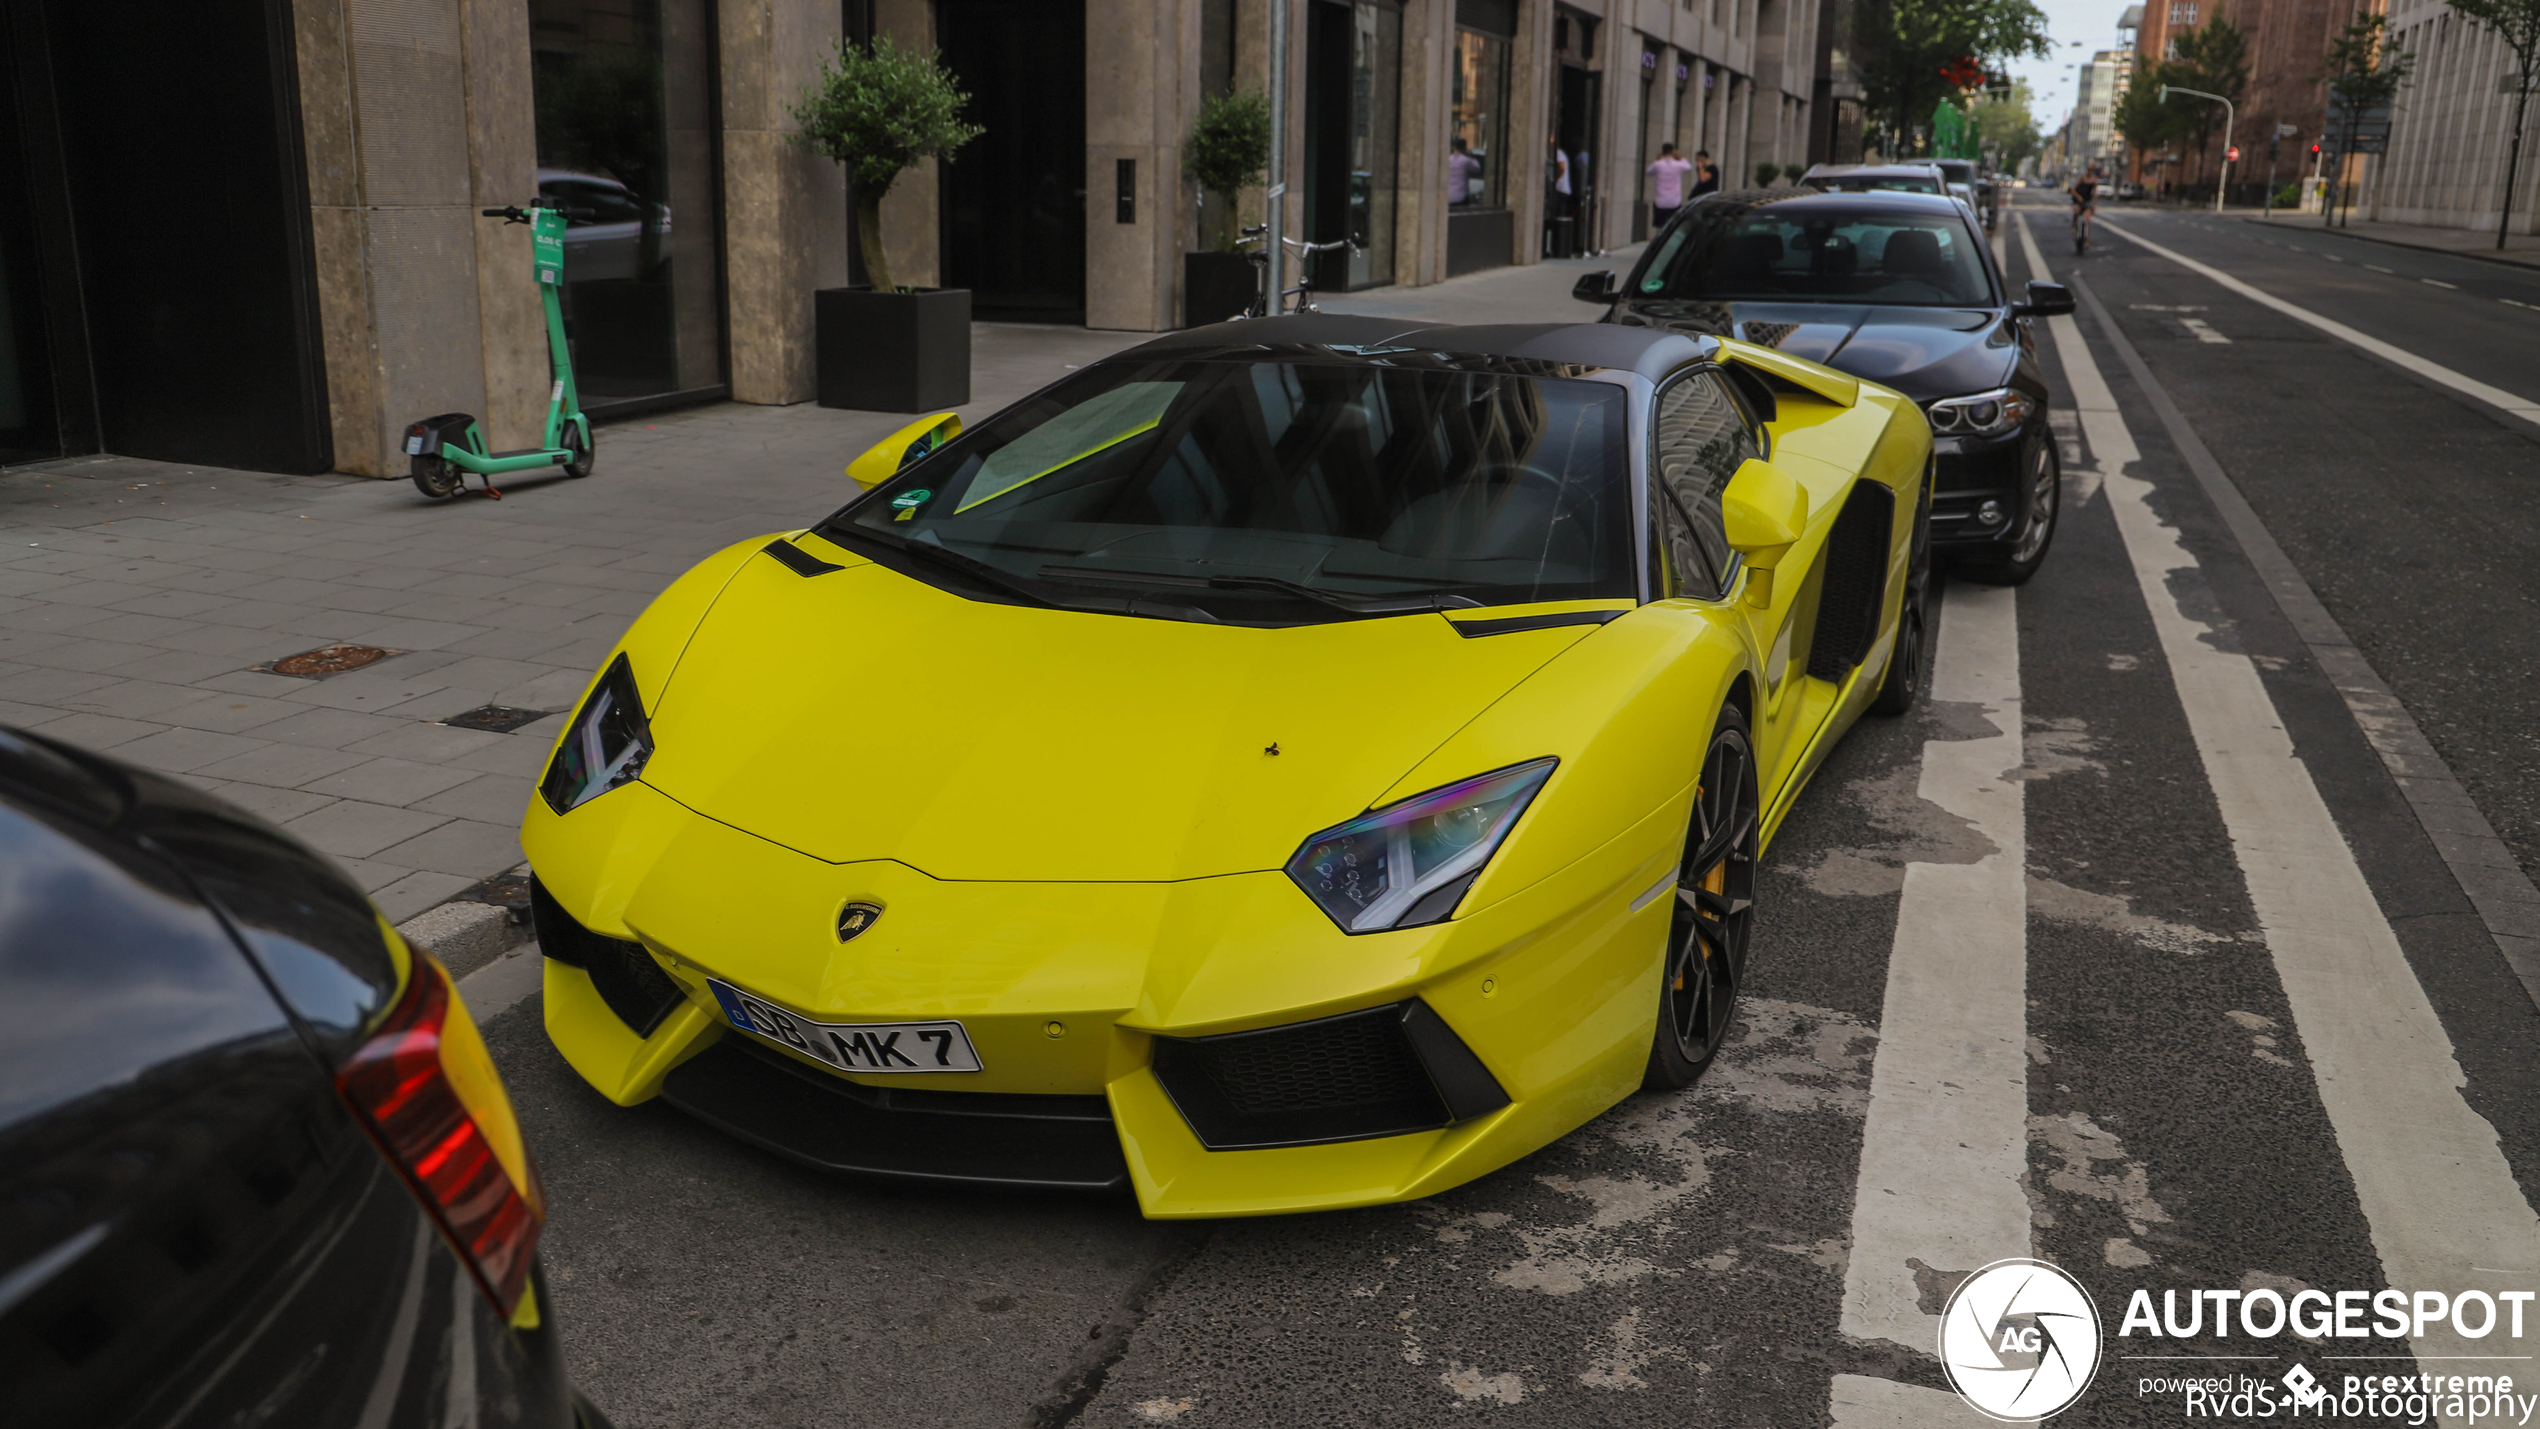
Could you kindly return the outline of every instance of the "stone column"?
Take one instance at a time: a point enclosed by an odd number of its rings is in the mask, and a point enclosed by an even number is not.
[[[1546,144],[1552,109],[1552,27],[1554,0],[1520,0],[1517,34],[1511,47],[1509,154],[1504,166],[1508,205],[1512,213],[1515,264],[1526,265],[1543,261]]]
[[[718,6],[722,90],[724,207],[731,395],[735,401],[785,405],[815,395],[813,290],[846,283],[844,175],[839,165],[802,146],[789,110],[842,33],[840,6],[811,0],[723,0]]]
[[[299,0],[293,14],[322,336],[336,465],[350,474],[396,478],[407,470],[398,442],[406,422],[449,410],[474,413],[498,449],[536,441],[549,391],[543,322],[524,231],[478,217],[479,208],[526,202],[535,191],[526,12],[501,0]]]
[[[1086,0],[1086,300],[1088,328],[1157,331],[1179,326],[1179,267],[1189,225],[1182,173],[1183,141],[1196,115],[1198,92],[1196,15],[1170,0]],[[1132,166],[1132,222],[1120,222],[1120,176],[1123,163]]]
[[[930,158],[899,176],[882,202],[885,251],[896,279],[907,286],[926,288],[940,286],[939,162]],[[888,35],[902,48],[932,51],[937,48],[931,0],[878,0],[875,17],[877,35]]]

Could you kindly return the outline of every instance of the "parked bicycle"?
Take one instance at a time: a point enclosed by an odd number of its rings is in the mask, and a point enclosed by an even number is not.
[[[1270,296],[1270,267],[1266,245],[1266,225],[1253,225],[1242,228],[1238,246],[1257,269],[1256,295],[1240,318],[1269,317],[1273,312],[1296,313],[1318,313],[1321,309],[1313,302],[1312,262],[1319,255],[1345,250],[1350,246],[1346,240],[1318,243],[1309,243],[1283,237],[1281,242],[1300,259],[1298,286],[1281,290],[1275,303]],[[1292,308],[1279,306],[1292,296],[1295,300]]]

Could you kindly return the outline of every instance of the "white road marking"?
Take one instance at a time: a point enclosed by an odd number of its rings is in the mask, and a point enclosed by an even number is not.
[[[2232,340],[2213,328],[2205,320],[2194,318],[2183,318],[2179,320],[2184,327],[2201,342],[2211,344],[2229,344]]]
[[[2456,291],[2458,286],[2447,282],[2430,278],[2420,278],[2419,281],[2437,287]]]
[[[2028,1066],[2025,1034],[2026,888],[2020,667],[2014,590],[1952,583],[1943,604],[1930,698],[1970,706],[1997,731],[1990,736],[1929,741],[1924,746],[1917,793],[1991,842],[1993,851],[1973,863],[1908,863],[1889,965],[1865,1121],[1840,1322],[1844,1335],[1935,1353],[1940,1316],[1924,1310],[1915,1267],[1962,1274],[2031,1248],[2031,1211],[2025,1195]]]
[[[2364,264],[2369,270],[2387,274],[2394,274],[2394,270],[2380,265],[2372,264]]]
[[[2485,383],[2266,292],[2238,278],[2130,232],[2116,223],[2103,221],[2103,225],[2121,237],[2213,281],[2223,287],[2357,347],[2385,361],[2529,421],[2540,424],[2540,403]],[[2024,245],[2034,248],[2034,237],[2024,237]]]
[[[2035,1424],[2037,1420],[1999,1421],[1979,1413],[1956,1394],[1863,1375],[1841,1374],[1834,1376],[1832,1394],[1832,1422],[1836,1429],[1929,1429],[1933,1426],[1988,1426],[1998,1424]]]
[[[2457,1291],[2477,1265],[2503,1266],[2525,1276],[2540,1274],[2540,1225],[2503,1156],[2493,1126],[2462,1099],[2466,1080],[2449,1041],[2249,657],[2211,642],[2212,626],[2183,610],[2173,582],[2202,574],[2195,557],[2150,508],[2151,483],[2124,470],[2139,454],[2073,318],[2050,319],[2058,354],[2092,445],[2106,471],[2109,499],[2322,1098],[2388,1285]],[[2442,1326],[2413,1341],[2421,1359],[2476,1352],[2481,1346]],[[2044,273],[2043,258],[2024,225],[2023,246],[2032,269]]]

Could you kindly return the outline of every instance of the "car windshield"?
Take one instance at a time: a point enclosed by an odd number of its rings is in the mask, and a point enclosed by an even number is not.
[[[1118,609],[1123,596],[1142,602],[1132,613],[1279,625],[1468,605],[1634,595],[1624,387],[1587,379],[1474,370],[1434,356],[1406,352],[1395,361],[1119,361],[1098,365],[1007,411],[878,487],[821,528],[849,545],[892,547],[912,575],[929,561],[1048,604]]]
[[[1670,232],[1643,272],[1637,295],[1645,298],[1859,303],[1917,306],[1989,306],[1995,301],[1991,281],[1976,252],[1976,243],[1955,214],[1918,207],[1850,207],[1810,202],[1702,211]]]

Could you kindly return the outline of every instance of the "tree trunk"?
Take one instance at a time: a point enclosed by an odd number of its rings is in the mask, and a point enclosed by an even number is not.
[[[2496,250],[2501,253],[2505,249],[2527,107],[2534,76],[2530,65],[2526,64],[2521,69],[2521,87],[2518,93],[2514,125],[2503,192],[2500,201],[2500,214]]]
[[[858,185],[855,196],[857,235],[867,278],[875,292],[889,292],[897,290],[889,271],[882,232],[881,202],[887,190],[876,186]]]

